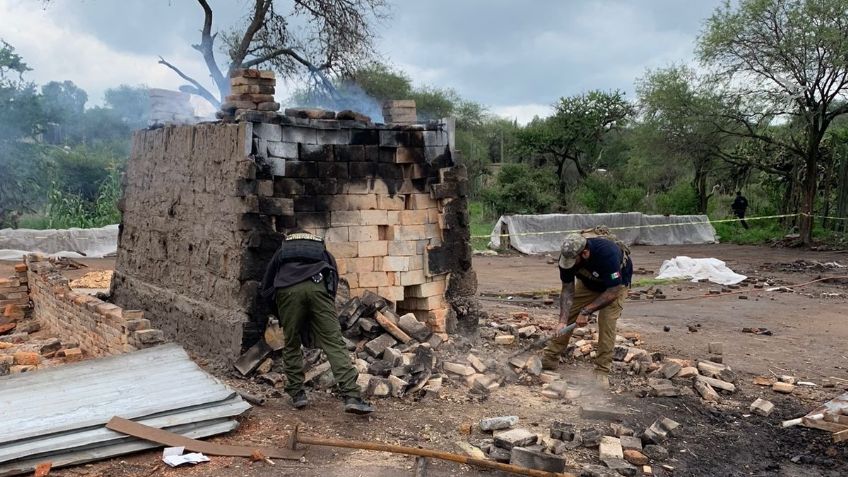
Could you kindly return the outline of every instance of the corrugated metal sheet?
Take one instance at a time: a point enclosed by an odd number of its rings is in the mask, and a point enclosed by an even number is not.
[[[178,432],[182,429],[207,436],[234,429],[237,423],[229,419],[246,411],[250,406],[224,384],[198,367],[178,345],[169,344],[131,353],[72,364],[36,372],[0,377],[0,476],[14,471],[27,472],[33,468],[30,464],[51,460],[58,466],[86,461],[155,446],[107,429],[104,424],[114,415]]]

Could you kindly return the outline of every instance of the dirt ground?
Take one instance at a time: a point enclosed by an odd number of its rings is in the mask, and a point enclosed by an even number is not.
[[[377,411],[370,419],[343,415],[340,400],[325,392],[312,393],[310,406],[302,411],[292,411],[286,398],[270,399],[267,405],[254,408],[234,434],[213,439],[218,442],[283,445],[288,431],[298,421],[304,434],[377,441],[460,452],[456,442],[477,442],[486,437],[474,426],[483,417],[512,414],[520,416],[519,426],[544,434],[554,420],[576,423],[578,427],[604,429],[605,422],[582,420],[578,414],[580,404],[606,403],[629,413],[624,423],[639,431],[663,415],[681,423],[680,431],[665,444],[671,456],[654,465],[655,475],[694,476],[848,476],[848,443],[832,444],[826,432],[802,428],[781,429],[780,421],[800,416],[842,392],[848,384],[848,279],[819,282],[784,293],[742,287],[747,300],[738,299],[738,294],[703,297],[716,284],[680,282],[661,286],[668,299],[628,301],[618,330],[641,332],[643,348],[677,358],[705,358],[709,342],[724,342],[724,361],[739,373],[739,392],[724,398],[720,405],[707,405],[689,392],[678,398],[640,397],[643,383],[629,376],[613,375],[613,392],[592,395],[570,402],[543,399],[539,386],[507,385],[482,398],[471,394],[462,382],[447,383],[440,395],[417,403],[410,398],[376,400]],[[213,457],[211,462],[191,468],[164,469],[158,450],[52,472],[59,476],[326,476],[380,476],[413,475],[413,458],[382,453],[310,447],[303,462],[250,463],[247,459]],[[824,277],[848,276],[848,269],[820,269],[785,265],[799,260],[848,264],[848,253],[723,245],[635,247],[633,256],[636,267],[656,272],[663,260],[680,255],[721,258],[738,273],[759,277],[775,286],[790,286]],[[555,265],[549,257],[508,256],[474,257],[482,303],[493,320],[507,320],[514,311],[528,311],[534,323],[554,324],[557,307],[543,304],[547,293],[560,287]],[[799,388],[794,395],[784,396],[752,384],[753,375],[789,374],[820,384],[829,376],[842,385],[831,388]],[[451,463],[432,462],[428,476],[502,475]],[[591,369],[587,361],[567,360],[558,371],[568,382],[583,383]],[[497,350],[473,336],[467,344],[460,339],[455,354],[466,353],[469,346],[505,360],[510,350]],[[748,405],[758,396],[775,403],[775,411],[767,418],[749,415]],[[581,448],[566,454],[569,464],[598,463],[597,450]],[[86,261],[91,268],[68,273],[74,277],[91,270],[111,268],[113,261]],[[759,336],[741,332],[743,327],[768,328],[773,336]],[[237,387],[256,386],[229,375],[223,378]],[[0,263],[0,277],[11,265]],[[664,470],[660,464],[672,465],[673,471]],[[649,278],[654,275],[636,275],[634,279]]]

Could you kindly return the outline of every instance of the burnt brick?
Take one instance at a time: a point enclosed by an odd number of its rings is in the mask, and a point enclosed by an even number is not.
[[[374,129],[355,130],[357,129],[351,131],[350,145],[379,145],[380,139],[379,131]]]
[[[350,162],[349,165],[349,178],[362,178],[374,176],[377,174],[378,164],[373,162]]]
[[[399,145],[403,146],[412,147],[421,147],[425,146],[424,137],[424,131],[407,131],[398,136],[398,141]]]
[[[391,147],[380,147],[379,150],[378,161],[382,163],[395,163],[396,152],[397,148]]]
[[[305,188],[301,181],[295,179],[278,177],[274,179],[274,196],[284,196],[301,195],[305,193]]]
[[[286,176],[294,178],[317,178],[317,165],[315,162],[297,161],[288,161],[286,165]]]
[[[365,161],[366,154],[364,146],[356,145],[334,145],[335,157],[335,161],[340,162],[358,162]]]
[[[306,195],[330,196],[341,193],[341,187],[342,183],[333,178],[323,178],[307,179],[300,181],[303,183]]]
[[[377,176],[385,180],[400,180],[404,179],[403,174],[403,170],[395,164],[379,163],[377,169]]]
[[[325,201],[320,200],[316,197],[298,197],[294,199],[294,207],[295,213],[299,214],[301,212],[327,212],[331,210],[330,204]]]
[[[378,146],[365,146],[365,161],[370,162],[379,162],[381,148]]]
[[[314,145],[300,144],[299,156],[301,162],[307,161],[326,162],[330,162],[334,161],[334,150],[333,146],[325,144],[321,145]],[[287,162],[287,167],[291,164],[293,162]],[[290,175],[287,170],[287,175]]]
[[[348,163],[342,163],[336,162],[334,163],[318,163],[318,177],[323,178],[348,179],[349,175]]]
[[[287,198],[265,197],[261,197],[259,201],[259,210],[261,214],[277,216],[290,215],[294,214],[293,200]]]

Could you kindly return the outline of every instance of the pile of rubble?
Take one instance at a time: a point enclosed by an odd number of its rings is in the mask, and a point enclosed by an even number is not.
[[[239,120],[246,114],[251,113],[255,115],[266,116],[270,118],[275,116],[280,108],[280,104],[276,102],[274,97],[276,81],[274,72],[269,70],[245,69],[238,69],[233,71],[230,77],[231,90],[230,95],[226,96],[225,101],[221,106],[221,111],[215,114],[219,119],[232,120]]]
[[[482,459],[487,458],[496,461],[549,472],[565,472],[569,467],[566,452],[580,448],[597,449],[599,459],[606,467],[589,464],[582,466],[583,475],[654,475],[650,463],[665,460],[669,453],[662,445],[679,427],[679,423],[667,418],[659,418],[641,433],[623,424],[612,422],[606,426],[586,426],[579,428],[573,424],[557,421],[552,422],[547,433],[541,434],[526,428],[515,427],[519,420],[519,416],[499,416],[482,419],[478,426],[484,437],[476,440],[471,444],[463,442],[458,444],[469,456]],[[615,410],[586,407],[581,407],[581,418],[620,421],[623,415]],[[662,465],[667,470],[673,470],[672,466]]]
[[[398,397],[418,393],[439,393],[443,378],[434,370],[437,362],[434,352],[446,339],[445,335],[432,333],[429,327],[420,321],[411,313],[400,316],[392,310],[389,301],[372,292],[365,292],[362,297],[354,297],[339,305],[339,319],[347,349],[353,354],[353,362],[359,374],[358,382],[365,395],[376,397]],[[303,359],[306,366],[305,383],[315,389],[330,389],[334,383],[330,365],[322,351],[308,348]],[[281,362],[276,367],[274,358],[263,359],[255,369],[256,380],[269,384],[278,390],[285,385],[285,376],[280,372]]]

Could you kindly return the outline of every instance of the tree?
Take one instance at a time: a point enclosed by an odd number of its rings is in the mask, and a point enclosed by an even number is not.
[[[803,190],[801,204],[800,231],[803,242],[810,245],[812,238],[812,220],[819,176],[821,142],[834,119],[848,112],[848,104],[843,102],[848,86],[848,3],[842,0],[742,0],[737,4],[725,3],[707,20],[703,36],[699,39],[698,54],[703,64],[712,67],[717,79],[740,106],[739,113],[726,115],[726,119],[733,121],[739,127],[730,133],[743,135],[786,150],[798,157],[803,165]],[[773,134],[773,129],[762,127],[786,122],[795,126],[788,135]]]
[[[22,212],[29,210],[34,199],[38,197],[43,177],[38,171],[41,158],[32,143],[41,129],[43,122],[43,116],[35,85],[24,80],[24,74],[31,70],[10,44],[0,40],[0,179],[0,227],[7,225],[15,225]]]
[[[87,93],[69,80],[62,82],[52,81],[42,86],[40,99],[45,119],[48,124],[45,128],[44,141],[53,144],[61,144],[68,140],[77,141],[81,134],[80,123],[85,111],[85,107],[88,97]]]
[[[715,120],[716,114],[722,107],[720,100],[699,84],[695,72],[686,66],[674,66],[649,72],[636,83],[642,122],[647,127],[643,130],[651,151],[657,159],[661,157],[666,158],[665,162],[689,162],[693,174],[692,186],[698,198],[698,213],[707,213],[707,202],[712,193],[708,185],[708,176],[713,170],[717,159],[731,160],[731,154],[727,150],[731,137],[723,131],[731,126],[717,127]]]
[[[150,104],[149,95],[145,86],[131,86],[123,84],[115,88],[110,88],[105,91],[105,103],[107,107],[115,111],[120,117],[123,123],[127,125],[130,129],[139,129],[147,126]]]
[[[536,118],[517,134],[518,147],[526,154],[536,154],[552,159],[555,164],[560,193],[564,195],[566,187],[565,174],[567,164],[573,164],[581,180],[594,170],[604,151],[604,142],[610,133],[623,127],[634,112],[633,106],[625,100],[623,92],[591,91],[587,93],[560,99],[553,116],[543,119]]]
[[[200,43],[191,46],[202,55],[218,92],[217,97],[197,80],[188,76],[177,67],[160,57],[159,63],[171,69],[190,84],[182,88],[184,91],[200,95],[217,107],[230,90],[229,77],[234,70],[244,68],[269,67],[288,79],[305,71],[311,82],[332,94],[334,88],[329,74],[352,72],[373,54],[373,23],[387,17],[386,0],[293,0],[288,10],[280,10],[274,0],[255,0],[244,26],[224,33],[221,39],[230,59],[223,72],[215,57],[215,42],[219,33],[212,33],[213,11],[207,0],[197,0],[204,13]]]

